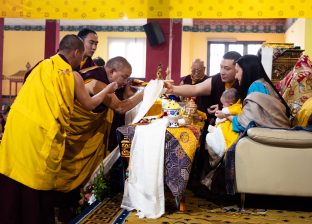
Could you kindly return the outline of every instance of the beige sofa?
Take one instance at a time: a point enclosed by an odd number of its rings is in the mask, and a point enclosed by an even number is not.
[[[257,128],[248,129],[248,136],[240,139],[236,146],[235,155],[236,192],[241,193],[242,206],[244,205],[245,197],[245,193],[258,194],[278,195],[297,196],[312,196],[312,132],[302,131],[270,129],[270,128]]]

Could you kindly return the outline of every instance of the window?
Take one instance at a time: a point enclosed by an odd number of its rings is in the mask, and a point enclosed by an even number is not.
[[[208,67],[207,71],[209,72],[208,75],[214,75],[220,72],[220,63],[224,54],[229,51],[236,51],[240,53],[241,55],[250,54],[254,54],[256,55],[262,44],[262,41],[256,42],[224,42],[212,41],[208,41],[208,63],[207,67]]]
[[[131,77],[140,78],[145,78],[146,56],[146,39],[144,38],[109,38],[108,41],[108,58],[116,57],[117,56],[121,56],[127,59],[131,65],[132,67],[132,72]]]

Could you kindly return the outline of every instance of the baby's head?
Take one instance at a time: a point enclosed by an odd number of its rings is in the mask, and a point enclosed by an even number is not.
[[[223,92],[221,97],[220,100],[224,107],[226,107],[230,106],[234,104],[238,101],[239,97],[238,91],[234,88],[229,88],[231,89],[226,90]]]

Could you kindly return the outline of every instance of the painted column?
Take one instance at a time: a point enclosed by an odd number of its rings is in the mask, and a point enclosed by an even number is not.
[[[148,81],[156,78],[157,65],[162,64],[162,73],[164,77],[166,74],[166,69],[169,68],[171,75],[171,80],[172,78],[177,85],[180,81],[181,56],[182,25],[182,21],[178,21],[167,19],[148,19],[147,21],[148,23],[153,22],[157,22],[159,23],[164,35],[165,41],[163,44],[151,47],[147,39],[146,52],[146,80]]]
[[[54,55],[57,51],[59,46],[59,42],[60,26],[59,20],[46,20],[45,31],[45,52],[44,57],[47,58],[48,58]]]
[[[0,107],[1,107],[0,109],[2,110],[2,87],[3,71],[3,54],[4,38],[4,18],[0,18],[0,81],[1,79],[0,84]]]
[[[182,40],[182,27],[183,29],[182,23],[182,19],[176,20],[173,19],[172,22],[172,53],[170,57],[171,57],[171,78],[174,80],[175,84],[179,84],[181,79],[181,60]]]

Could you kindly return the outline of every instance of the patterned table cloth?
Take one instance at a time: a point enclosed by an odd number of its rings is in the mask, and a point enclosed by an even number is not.
[[[172,193],[174,197],[178,200],[182,200],[188,182],[194,156],[195,152],[199,145],[199,141],[201,133],[200,126],[194,125],[190,125],[185,127],[171,128],[167,128],[166,132],[165,145],[164,152],[165,150],[164,163],[165,168],[164,171],[165,183],[168,187]],[[134,135],[136,126],[131,125],[129,126],[122,126],[117,129],[117,135],[120,146],[121,151],[121,155],[124,159],[130,156],[130,148],[132,139]]]

